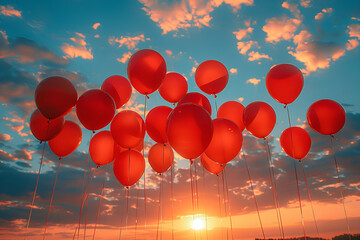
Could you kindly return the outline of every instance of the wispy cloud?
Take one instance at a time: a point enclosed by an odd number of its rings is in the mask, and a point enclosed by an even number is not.
[[[120,44],[118,46],[119,48],[125,45],[129,50],[131,49],[135,49],[139,42],[145,42],[146,40],[150,40],[150,38],[145,38],[144,34],[140,34],[140,35],[132,37],[128,36],[121,36],[120,38],[110,37],[108,41],[111,45],[114,45],[116,43]]]
[[[122,63],[124,64],[129,60],[132,55],[131,52],[127,52],[123,54],[121,58],[117,58],[117,61]]]
[[[1,11],[0,12],[2,15],[7,16],[13,16],[17,17],[22,18],[22,16],[21,11],[14,9],[15,8],[9,5],[6,6],[0,6]]]
[[[100,23],[96,23],[92,25],[92,28],[95,30],[97,30],[98,26],[99,28],[101,24]]]
[[[66,58],[77,58],[79,57],[83,59],[89,59],[89,60],[93,59],[92,49],[91,48],[87,48],[87,44],[85,40],[85,36],[84,35],[80,33],[76,33],[78,37],[73,37],[69,39],[75,44],[73,45],[71,45],[67,43],[64,43],[62,47],[61,46],[62,51],[66,54]]]
[[[327,9],[322,9],[322,11],[315,15],[315,20],[319,20],[323,18],[325,14],[330,14],[334,11],[333,10],[332,8],[325,8]]]
[[[256,61],[262,59],[267,59],[272,60],[272,59],[269,55],[265,54],[262,54],[258,52],[253,51],[249,53],[248,56],[249,56],[248,60],[251,61]]]
[[[254,86],[258,85],[261,81],[260,79],[254,78],[250,78],[252,79],[248,79],[246,82],[246,83],[250,83],[254,85]]]
[[[238,72],[239,71],[235,68],[232,68],[228,71],[232,74],[237,74]]]
[[[298,27],[301,23],[301,20],[292,18],[292,19],[285,16],[281,16],[283,17],[275,17],[266,20],[266,25],[262,28],[264,32],[266,32],[267,36],[265,40],[272,43],[276,43],[282,40],[290,40],[294,37],[294,33],[297,31]]]

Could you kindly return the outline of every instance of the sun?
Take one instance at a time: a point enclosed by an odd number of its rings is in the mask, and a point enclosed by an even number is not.
[[[192,223],[192,229],[196,230],[200,230],[204,229],[205,225],[204,220],[200,218],[195,218]]]

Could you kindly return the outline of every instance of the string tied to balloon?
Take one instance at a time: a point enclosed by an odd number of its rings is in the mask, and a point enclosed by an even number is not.
[[[306,234],[304,222],[304,219],[303,215],[301,199],[299,186],[297,172],[296,163],[294,160],[294,171],[296,179],[297,188],[299,203],[299,207],[301,215],[302,229],[303,227],[304,238],[305,240],[307,239]]]
[[[92,239],[94,240],[95,239],[95,235],[98,221],[100,213],[101,203],[101,201],[103,197],[104,189],[106,181],[107,174],[107,170],[108,164],[105,169],[104,180],[102,185],[101,192],[99,199],[99,203],[98,208],[97,215],[94,228],[93,237]]]

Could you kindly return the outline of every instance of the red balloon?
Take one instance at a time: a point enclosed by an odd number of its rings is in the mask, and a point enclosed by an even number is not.
[[[185,103],[187,104],[182,104],[174,109],[170,114],[168,118],[167,125],[167,134],[169,142],[176,152],[186,159],[195,159],[201,155],[205,150],[208,146],[211,140],[213,132],[213,126],[211,118],[209,114],[205,109],[198,105],[190,103]]]
[[[169,115],[172,110],[172,108],[165,106],[159,106],[154,108],[150,111],[146,117],[145,124],[146,130],[149,136],[156,142],[160,143],[164,143],[168,142],[168,141],[166,133],[166,127],[167,119]]]
[[[89,152],[92,159],[95,164],[99,166],[105,165],[111,163],[114,159],[114,149],[115,143],[110,131],[101,131],[94,135],[90,141],[89,148]]]
[[[54,138],[50,140],[49,141],[49,146],[53,153],[60,157],[63,157],[68,155],[75,151],[80,144],[82,140],[82,131],[80,127],[75,123],[71,121],[66,120],[62,129],[60,133]]]
[[[114,116],[115,112],[115,105],[114,101],[110,95],[104,91],[96,89],[88,91],[81,95],[76,105],[76,112],[78,117],[80,121],[84,126],[86,128],[90,130],[97,130],[102,128],[106,126],[110,123]]]
[[[54,76],[56,77],[50,77],[40,82],[36,89],[35,94],[35,102],[39,110],[46,118],[50,119],[54,119],[65,115],[71,111],[74,107],[77,101],[77,93],[75,88],[72,83],[68,80],[62,77]]]
[[[164,58],[157,52],[153,50],[149,49],[144,49],[136,52],[130,59],[127,67],[127,71],[128,77],[133,87],[140,93],[144,95],[148,95],[152,93],[158,89],[162,83],[165,77],[166,73],[166,64]]]
[[[50,120],[45,117],[41,114],[39,110],[36,109],[32,114],[30,120],[30,128],[33,134],[38,140],[43,141],[47,141],[54,138],[55,137],[59,134],[65,122],[64,117],[60,117],[55,119]]]
[[[243,131],[245,127],[244,123],[243,122],[243,116],[244,106],[240,103],[236,101],[229,101],[224,103],[223,103],[218,110],[217,115],[218,118],[225,118],[231,120],[239,126],[240,131]]]
[[[200,64],[197,68],[195,74],[195,80],[198,87],[205,93],[214,95],[222,91],[226,86],[228,82],[229,75],[227,70],[225,66],[220,62],[215,60],[209,60]]]
[[[130,186],[134,184],[140,179],[143,174],[145,170],[145,161],[143,156],[139,152],[132,150],[127,150],[129,151],[124,151],[115,156],[115,160],[113,166],[113,170],[116,177],[121,184],[125,186]]]
[[[209,145],[205,151],[205,154],[212,160],[221,164],[227,163],[237,156],[242,146],[243,136],[242,138],[242,133],[237,125],[233,121],[223,118],[218,118],[213,120],[213,134],[212,139]]]
[[[132,88],[128,80],[124,77],[117,75],[115,75],[108,77],[103,83],[100,89],[108,93],[113,99],[116,105],[116,109],[118,109],[128,102],[131,96],[132,92]]]
[[[343,127],[345,123],[346,117],[345,111],[342,106],[338,103],[332,100],[324,99],[325,100],[320,100],[312,104],[309,108],[307,112],[307,120],[311,128],[317,132],[324,135],[331,135],[336,133],[340,131]]]
[[[114,156],[121,152],[129,150],[129,148],[125,148],[121,147],[120,145],[115,142],[114,143],[114,154],[115,154]],[[131,150],[135,150],[139,152],[142,152],[143,148],[143,143],[142,141],[139,145],[133,148],[130,148]]]
[[[110,127],[110,130],[114,139],[121,147],[126,148],[134,148],[138,146],[143,141],[145,134],[144,122],[141,116],[137,113],[129,110],[125,110],[118,113],[113,120]]]
[[[167,171],[172,164],[174,159],[174,154],[172,149],[169,144],[157,143],[151,147],[148,153],[148,159],[149,163],[153,169],[155,171],[158,173],[162,173]]]
[[[200,156],[201,162],[202,164],[205,169],[211,173],[215,174],[216,175],[220,173],[225,168],[226,164],[221,164],[216,162],[212,160],[204,153]]]
[[[177,105],[178,106],[185,103],[191,103],[199,105],[202,107],[211,115],[212,109],[211,110],[211,105],[209,101],[203,94],[195,92],[190,92],[192,93],[187,93],[184,97],[180,99]]]
[[[244,109],[243,116],[244,125],[249,132],[256,137],[260,138],[264,138],[270,134],[274,127],[276,122],[276,116],[275,112],[271,106],[267,103],[258,101],[259,102],[254,102],[250,104]]]
[[[311,147],[311,139],[308,133],[303,129],[299,127],[291,127],[283,131],[280,137],[280,144],[283,150],[284,150],[286,154],[295,159],[301,160],[302,159],[307,155]]]
[[[269,93],[274,99],[281,103],[286,104],[292,103],[299,95],[302,90],[304,82],[302,72],[296,67],[290,64],[280,64],[271,68],[266,77],[266,86]]]
[[[176,103],[187,93],[188,89],[188,85],[186,80],[181,74],[173,72],[166,74],[164,81],[161,85],[159,89],[159,92],[163,99],[171,103]]]

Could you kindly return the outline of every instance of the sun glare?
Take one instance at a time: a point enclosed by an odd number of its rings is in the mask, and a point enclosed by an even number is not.
[[[196,230],[200,230],[204,229],[205,225],[204,220],[200,218],[197,218],[193,220],[192,225],[192,229]]]

